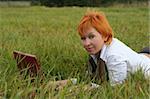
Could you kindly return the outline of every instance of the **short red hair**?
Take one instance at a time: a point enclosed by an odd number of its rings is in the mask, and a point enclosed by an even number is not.
[[[86,33],[84,32],[91,27],[95,28],[102,36],[102,37],[107,38],[106,42],[104,43],[109,44],[110,44],[112,40],[113,36],[113,32],[111,27],[108,22],[107,18],[105,17],[104,13],[100,12],[102,13],[99,13],[95,11],[92,11],[88,12],[84,15],[79,24],[78,29],[79,35],[82,36]]]

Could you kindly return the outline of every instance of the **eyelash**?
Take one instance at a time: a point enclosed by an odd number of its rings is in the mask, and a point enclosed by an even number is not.
[[[86,38],[85,37],[81,37],[81,40],[85,40]]]
[[[90,39],[92,39],[96,36],[93,35],[89,35],[88,38]],[[81,40],[85,40],[87,38],[85,37],[81,37]]]
[[[92,39],[96,36],[92,35],[91,35],[87,38]]]

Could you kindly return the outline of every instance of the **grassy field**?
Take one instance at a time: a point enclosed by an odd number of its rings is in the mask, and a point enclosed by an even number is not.
[[[83,48],[80,42],[80,38],[77,33],[77,26],[82,16],[88,8],[80,8],[76,7],[70,8],[65,7],[63,8],[32,7],[13,8],[12,7],[4,7],[0,9],[0,98],[9,99],[28,99],[31,92],[36,91],[35,99],[53,99],[57,98],[62,99],[94,99],[134,99],[148,99],[150,91],[149,82],[143,78],[143,75],[139,72],[131,77],[123,84],[119,86],[112,87],[108,84],[103,86],[98,89],[90,91],[88,90],[84,90],[83,86],[88,82],[86,79],[84,70],[86,69],[85,64],[88,58],[87,54]],[[128,7],[124,8],[111,7],[107,8],[93,8],[100,11],[104,11],[112,27],[116,37],[121,40],[137,52],[144,47],[149,45],[149,15],[148,16],[149,9],[146,7]],[[21,79],[14,59],[13,58],[12,51],[17,50],[37,55],[42,67],[43,72],[46,74],[46,78],[41,85],[37,76],[34,86],[29,79]],[[48,85],[48,80],[59,80],[63,79],[74,78],[78,78],[78,85],[67,85],[64,89],[59,91],[55,91],[53,87]]]

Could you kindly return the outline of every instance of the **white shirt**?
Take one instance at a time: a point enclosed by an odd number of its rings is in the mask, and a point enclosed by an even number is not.
[[[119,83],[122,83],[127,77],[128,72],[133,73],[140,69],[142,69],[143,72],[146,78],[150,77],[150,58],[149,58],[146,56],[138,53],[134,51],[123,43],[117,39],[115,38],[114,37],[110,45],[104,45],[101,51],[100,58],[104,60],[106,64],[108,71],[110,83],[112,86]],[[95,61],[96,61],[95,56],[91,55]]]

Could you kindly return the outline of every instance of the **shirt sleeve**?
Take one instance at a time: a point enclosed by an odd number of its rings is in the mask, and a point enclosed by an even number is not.
[[[112,56],[109,56],[107,61],[107,65],[109,76],[110,84],[113,86],[117,84],[120,84],[124,82],[124,81],[127,77],[127,65],[126,61],[123,57],[115,55],[110,55]]]

